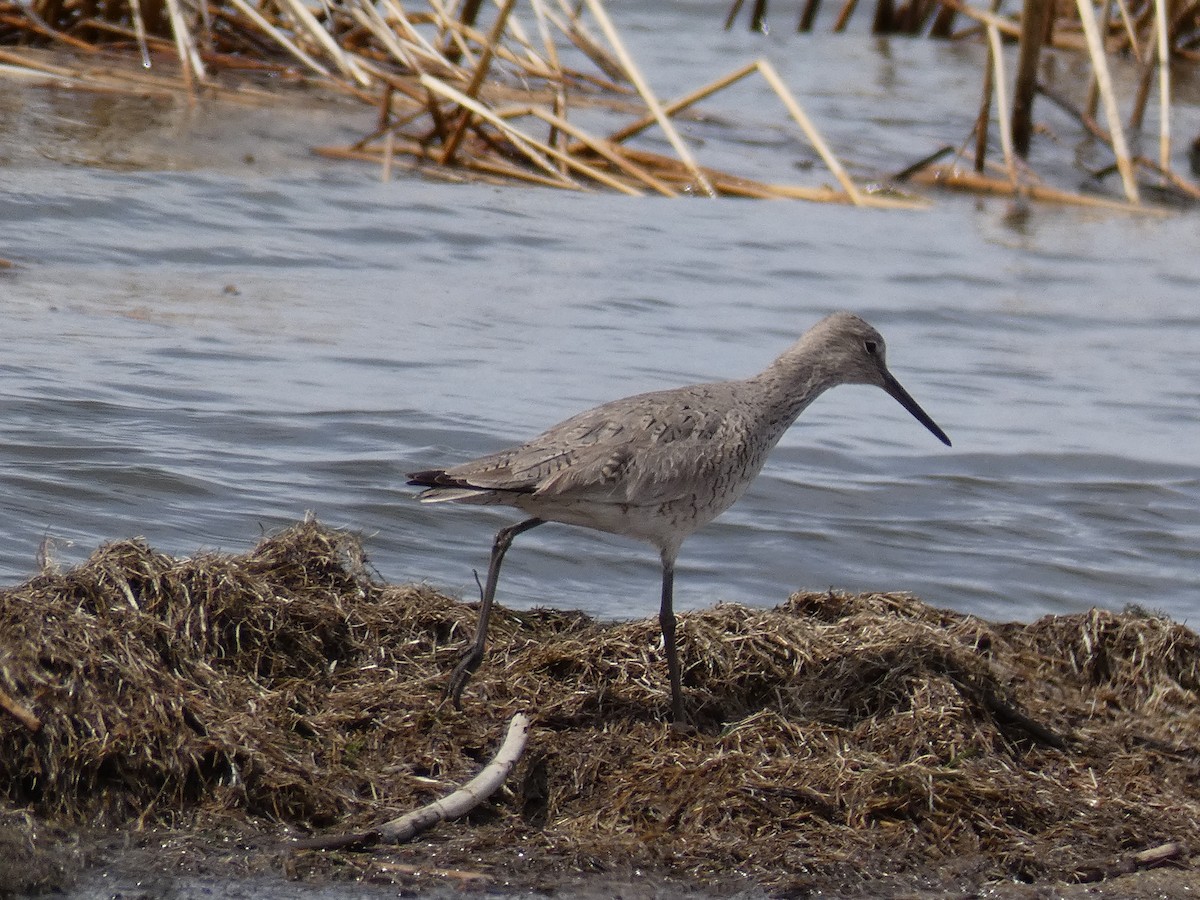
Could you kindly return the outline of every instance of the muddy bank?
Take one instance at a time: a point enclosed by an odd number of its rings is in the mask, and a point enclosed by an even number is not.
[[[356,537],[305,521],[240,556],[168,557],[135,540],[109,544],[76,570],[43,573],[0,596],[0,790],[2,794],[0,893],[86,887],[98,878],[169,879],[176,894],[208,879],[266,879],[263,897],[334,882],[341,896],[395,882],[420,891],[598,889],[602,895],[653,888],[664,895],[961,893],[978,889],[1134,896],[1196,885],[1189,844],[1200,820],[1200,638],[1183,626],[1138,610],[1049,617],[1030,624],[997,624],[934,608],[903,594],[797,594],[772,611],[725,605],[681,617],[679,633],[693,732],[665,726],[669,694],[654,620],[601,624],[575,612],[500,610],[493,622],[490,651],[458,711],[440,704],[444,681],[473,625],[474,609],[424,587],[385,585],[372,578]],[[410,845],[362,852],[290,851],[292,838],[370,827],[446,794],[475,774],[496,749],[509,718],[520,710],[534,717],[527,750],[501,794],[463,820],[442,824]],[[1139,860],[1134,854],[1166,845],[1165,859]]]

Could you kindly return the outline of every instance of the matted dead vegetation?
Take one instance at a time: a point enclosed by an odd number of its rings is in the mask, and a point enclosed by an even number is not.
[[[1200,822],[1200,640],[1184,626],[1142,612],[1092,612],[1004,626],[933,608],[905,594],[798,594],[773,610],[726,605],[680,617],[685,692],[698,727],[689,734],[664,724],[669,698],[654,620],[602,624],[576,612],[498,610],[489,654],[466,696],[464,713],[441,704],[443,682],[474,622],[473,608],[422,586],[389,586],[370,578],[356,537],[307,521],[265,540],[249,554],[171,558],[136,540],[109,544],[70,572],[46,572],[0,594],[0,789],[6,807],[59,825],[284,830],[294,834],[366,828],[426,802],[474,774],[517,710],[535,718],[527,750],[505,794],[466,820],[442,825],[429,839],[442,865],[463,865],[508,879],[535,878],[538,871],[604,871],[615,866],[647,866],[704,880],[744,876],[776,892],[828,889],[949,865],[961,879],[1081,880],[1114,873],[1133,852],[1193,838]],[[403,848],[357,857],[356,870],[392,871]],[[316,853],[301,853],[286,864],[299,873],[321,866]]]

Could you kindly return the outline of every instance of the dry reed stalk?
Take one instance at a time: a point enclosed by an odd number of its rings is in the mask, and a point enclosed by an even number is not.
[[[556,72],[562,73],[562,68],[555,43],[551,34],[545,8],[541,0],[530,0],[539,36],[543,46],[548,65]],[[553,115],[565,120],[567,113],[566,80],[563,76],[553,80],[554,96]],[[564,149],[561,145],[561,130],[554,125],[547,140],[548,144]]]
[[[1075,0],[1105,110],[1113,146],[1126,197],[1132,203],[1139,203],[1139,198],[1135,175],[1120,119],[1116,98],[1093,9],[1090,0]]]
[[[1022,10],[1018,59],[1013,93],[1012,116],[1013,147],[1022,158],[1027,158],[1030,150],[1033,130],[1033,106],[1036,93],[1036,83],[1042,47],[1046,40],[1048,27],[1052,26],[1052,0],[1027,0]],[[989,34],[989,57],[994,44]]]
[[[37,15],[30,6],[26,6],[22,8],[20,17],[5,15],[0,17],[0,22],[7,24],[20,31],[30,30],[45,37],[61,42],[89,54],[102,53],[102,49],[69,33],[55,29]]]
[[[752,182],[765,190],[771,199],[802,200],[812,202],[831,203],[845,205],[857,205],[854,198],[844,192],[829,186],[813,187],[787,184]],[[924,199],[882,194],[866,195],[869,206],[873,208],[913,211],[924,211],[930,209],[931,204]],[[730,176],[714,176],[714,183],[722,188]]]
[[[720,196],[762,200],[779,200],[785,197],[784,193],[763,182],[705,168],[705,173]],[[658,173],[661,178],[673,180],[681,187],[687,187],[691,182],[691,172],[685,168],[670,167],[666,170]],[[828,197],[818,187],[807,199],[816,199],[837,201],[837,191],[830,191]]]
[[[1167,184],[1174,188],[1182,195],[1192,200],[1200,200],[1200,185],[1185,178],[1169,168],[1165,168],[1151,160],[1139,156],[1134,158],[1137,164],[1154,172]]]
[[[558,161],[562,167],[559,171],[565,174],[566,170],[573,169],[600,183],[631,196],[643,196],[643,192],[629,184],[578,158],[573,154],[551,144],[543,142],[535,142],[535,146],[549,157]],[[513,118],[535,117],[550,124],[565,125],[567,129],[578,130],[564,120],[558,119],[546,110],[531,105],[492,110],[498,118],[506,121]],[[636,167],[621,159],[618,151],[610,151],[612,157],[596,151],[602,158],[613,164],[636,180],[643,181],[643,177],[653,177],[644,172],[641,177],[627,169]],[[659,189],[653,185],[649,185],[654,189]],[[659,187],[666,187],[659,182]]]
[[[980,102],[974,125],[975,147],[974,170],[981,173],[984,169],[987,155],[991,116],[990,113],[994,91],[994,68],[992,57],[994,52],[992,44],[989,40],[986,44],[987,51]]]
[[[546,60],[538,55],[529,36],[519,18],[511,18],[508,22],[508,31],[512,39],[524,52],[526,58],[523,63],[518,54],[512,52],[510,61],[524,69],[541,77],[549,77],[554,74],[561,75],[561,70],[554,72],[548,64]],[[504,0],[493,0],[498,8],[503,4]]]
[[[845,0],[841,9],[835,20],[832,31],[836,33],[844,32],[849,20],[856,8],[858,0]]]
[[[448,59],[454,62],[465,59],[467,65],[475,65],[474,57],[463,35],[458,27],[459,21],[455,11],[448,11],[439,0],[427,0],[433,14],[433,20],[438,28],[440,37],[453,44],[453,49],[448,45],[444,52]]]
[[[1133,157],[1134,164],[1152,171],[1182,195],[1190,199],[1200,199],[1200,186],[1184,178],[1174,171],[1142,156]],[[1066,112],[1078,119],[1081,125],[1097,140],[1108,143],[1112,137],[1089,115],[1057,92],[1043,87],[1042,92],[1046,97]],[[1106,172],[1114,167],[1109,167]]]
[[[467,184],[476,179],[465,177],[460,171],[445,169],[436,165],[436,161],[431,158],[425,148],[417,142],[404,140],[397,136],[393,136],[393,168],[401,168],[406,171],[422,173],[455,184]],[[379,167],[382,163],[383,150],[366,147],[318,146],[311,149],[314,154],[323,158],[345,161],[365,162]],[[499,179],[486,179],[491,183],[499,185],[508,183]],[[402,160],[396,154],[411,157],[411,161]]]
[[[147,43],[147,38],[144,20],[141,9],[141,0],[129,0],[134,29],[143,67],[148,69],[152,66]]]
[[[343,49],[301,0],[280,0],[281,8],[286,10],[296,24],[299,31],[308,35],[325,53],[344,75],[362,87],[370,87],[371,80],[361,66],[350,53]]]
[[[425,93],[409,86],[400,78],[393,75],[385,74],[380,76],[387,86],[387,96],[386,103],[381,105],[381,114],[376,129],[361,138],[351,146],[355,149],[360,149],[391,132],[395,133],[427,113]],[[409,103],[408,109],[402,114],[397,114],[395,96],[399,92]]]
[[[402,66],[409,71],[417,71],[418,65],[413,55],[383,18],[374,4],[370,2],[344,4],[343,9],[364,29],[370,33],[387,53]]]
[[[918,183],[979,193],[1013,197],[1016,191],[1010,180],[996,178],[973,172],[964,172],[955,168],[932,167],[912,175],[912,180]],[[1164,211],[1154,207],[1101,197],[1071,192],[1039,184],[1023,184],[1020,190],[1032,199],[1066,205],[1085,206],[1142,214],[1163,215]]]
[[[330,77],[329,70],[300,47],[286,35],[267,20],[259,11],[244,0],[228,0],[232,6],[252,21],[269,37],[277,43],[287,52],[311,70],[324,77]]]
[[[526,135],[479,102],[466,96],[449,85],[433,76],[426,74],[421,76],[420,82],[430,90],[452,101],[464,109],[473,113],[501,130],[528,159],[536,166],[549,174],[559,186],[579,190],[581,185],[558,171],[547,159],[545,153],[548,147],[530,136]]]
[[[705,167],[704,172],[721,195],[755,199],[801,200],[852,205],[854,200],[847,194],[828,186],[811,187],[798,185],[784,185],[764,182]],[[654,172],[656,177],[664,181],[684,186],[690,184],[690,171],[678,159],[642,149],[622,147],[622,155]],[[916,210],[927,209],[929,205],[926,201],[897,197],[873,196],[869,199],[873,205],[883,208],[894,208]]]
[[[669,197],[677,197],[677,193],[645,169],[626,158],[618,145],[591,135],[557,115],[538,107],[529,107],[528,112],[544,121],[559,131],[568,135],[630,176],[663,195]],[[562,150],[565,156],[570,151]]]
[[[1128,6],[1127,0],[1115,0],[1122,24],[1129,49],[1134,58],[1139,58],[1143,55],[1139,45],[1137,26],[1133,19]],[[1101,21],[1108,23],[1110,19],[1110,8],[1114,0],[1105,0]]]
[[[684,142],[663,110],[661,105],[642,76],[636,64],[626,49],[620,36],[599,0],[584,0],[622,66],[626,75],[648,107],[673,148],[695,177],[697,186],[710,197],[716,197],[715,191]]]
[[[567,73],[560,68],[552,68],[546,61],[528,49],[524,54],[519,54],[510,49],[504,42],[493,46],[494,56],[512,65],[522,73],[529,77],[554,81],[567,77]],[[486,38],[482,33],[459,22],[452,21],[452,27],[470,40],[482,46],[486,43]],[[511,29],[519,20],[509,17],[508,24]],[[508,34],[509,40],[515,40],[515,35]]]
[[[627,73],[616,59],[611,56],[588,30],[580,19],[577,10],[572,10],[566,0],[556,0],[567,20],[560,19],[549,9],[545,10],[548,19],[586,56],[606,75],[615,82],[628,82]]]
[[[507,21],[508,33],[508,41],[517,44],[523,49],[524,54],[515,52],[504,43],[493,44],[492,51],[495,56],[509,63],[529,76],[545,79],[555,79],[565,76],[561,69],[554,69],[543,59],[534,52],[516,18],[509,17]],[[482,47],[488,45],[488,40],[484,34],[472,26],[465,24],[457,18],[451,17],[443,23],[446,29],[455,32],[469,47],[472,42]],[[468,67],[477,66],[479,61],[468,62]]]
[[[1170,102],[1171,94],[1169,33],[1170,29],[1165,0],[1155,0],[1155,9],[1157,36],[1157,52],[1159,68],[1160,132],[1159,163],[1163,170],[1170,169]]]
[[[206,79],[203,65],[199,58],[189,29],[183,17],[178,0],[165,0],[185,88],[190,95],[194,89],[193,79],[202,82]]]
[[[938,0],[941,4],[976,21],[985,26],[992,25],[1005,35],[1014,38],[1020,38],[1020,26],[1013,22],[994,13],[971,6],[962,0]]]
[[[622,147],[621,152],[628,159],[654,172],[655,177],[666,183],[675,184],[685,188],[694,183],[694,177],[690,169],[679,159],[654,152],[630,147]],[[704,172],[721,194],[759,199],[779,199],[783,196],[766,183],[706,168]]]
[[[570,180],[566,174],[554,170],[554,176],[546,176],[515,165],[496,157],[473,157],[465,160],[459,164],[471,170],[508,179],[509,183],[519,181],[541,186],[561,189],[565,186],[571,189],[582,191],[584,187]],[[570,182],[564,186],[564,180]]]
[[[1147,43],[1145,56],[1137,58],[1138,82],[1127,125],[1132,132],[1141,132],[1147,103],[1157,69],[1155,64],[1157,56],[1156,42],[1152,40]]]
[[[764,58],[756,62],[756,68],[778,96],[793,118],[797,122],[834,176],[855,205],[871,205],[871,198],[861,193],[786,86],[771,63]]]
[[[987,34],[991,51],[990,55],[994,70],[994,83],[997,108],[997,118],[1006,170],[1014,191],[1019,191],[1018,173],[1016,166],[1006,88],[1006,80],[1002,46],[998,29],[991,25],[987,25]]]
[[[413,48],[413,52],[435,66],[438,71],[431,73],[445,75],[458,72],[458,68],[453,64],[424,37],[413,25],[399,0],[382,0],[384,6],[399,25],[404,34],[404,38]],[[418,75],[428,71],[414,61],[414,70]]]
[[[673,115],[716,93],[757,70],[758,62],[751,62],[705,85],[698,89],[663,106],[663,111],[668,115]],[[653,114],[648,114],[610,134],[607,139],[613,143],[621,143],[651,126],[657,121]]]
[[[179,98],[181,92],[180,77],[176,74],[160,75],[152,71],[125,71],[90,67],[71,69],[44,63],[32,57],[26,58],[20,54],[0,50],[0,61],[11,60],[10,64],[21,69],[27,77],[35,77],[39,74],[69,86],[73,89],[95,94],[141,95],[173,99]],[[205,87],[206,94],[226,100],[257,105],[269,105],[278,102],[278,93],[243,85],[227,87],[210,81]]]
[[[381,167],[381,180],[385,183],[390,182],[391,178],[394,159],[394,152],[396,135],[394,130],[388,129],[384,136],[383,161]]]
[[[1089,75],[1086,97],[1084,104],[1088,116],[1095,117],[1099,96],[1098,82],[1094,69]],[[1115,0],[1117,4],[1131,46],[1136,46],[1136,36],[1128,14],[1128,9],[1124,0]],[[1111,19],[1113,0],[1104,0],[1101,15],[1101,21],[1108,23]],[[1086,49],[1086,41],[1084,44],[1076,49],[1082,50]],[[1135,57],[1141,59],[1141,52],[1136,52]]]
[[[474,100],[488,73],[493,57],[493,48],[498,44],[502,37],[515,0],[503,0],[500,10],[488,34],[480,57],[463,92],[464,96]],[[446,165],[451,163],[470,122],[471,114],[467,109],[463,109],[456,127],[443,146],[441,157],[441,164]]]
[[[70,68],[46,62],[36,58],[23,55],[0,47],[0,62],[9,65],[22,69],[27,69],[58,78],[75,81],[81,78],[83,73],[80,69]]]
[[[91,29],[134,41],[138,40],[136,29],[100,19],[92,18],[79,21],[77,27]],[[148,53],[151,46],[166,53],[176,49],[175,41],[151,35],[145,38]],[[152,68],[152,60],[150,65],[142,65],[146,69]]]

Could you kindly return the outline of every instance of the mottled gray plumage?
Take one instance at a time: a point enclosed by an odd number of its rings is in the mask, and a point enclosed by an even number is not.
[[[659,549],[664,573],[660,617],[672,689],[672,714],[678,722],[684,715],[675,646],[672,598],[674,561],[684,539],[740,499],[787,428],[824,390],[845,383],[873,384],[886,390],[948,446],[949,439],[887,371],[884,338],[861,318],[842,311],[820,321],[762,372],[748,379],[708,383],[642,394],[610,402],[565,420],[526,443],[455,467],[411,473],[409,484],[427,487],[419,496],[420,501],[510,505],[533,517],[500,531],[496,537],[475,640],[451,678],[449,691],[457,706],[463,688],[482,658],[488,617],[503,556],[515,535],[550,520],[643,539]]]

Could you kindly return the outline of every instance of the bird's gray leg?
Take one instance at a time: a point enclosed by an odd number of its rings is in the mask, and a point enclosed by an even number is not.
[[[677,725],[685,724],[682,694],[680,667],[677,652],[675,636],[676,619],[673,610],[673,590],[674,554],[663,551],[662,556],[663,573],[662,584],[662,595],[659,619],[663,638],[672,698],[672,720]]]
[[[486,642],[487,629],[501,564],[506,553],[516,536],[539,525],[544,524],[544,520],[534,517],[499,530],[495,536],[489,564],[487,580],[481,601],[475,634],[472,643],[460,659],[447,684],[446,694],[452,701],[456,709],[461,709],[461,695],[467,683],[482,661]]]

